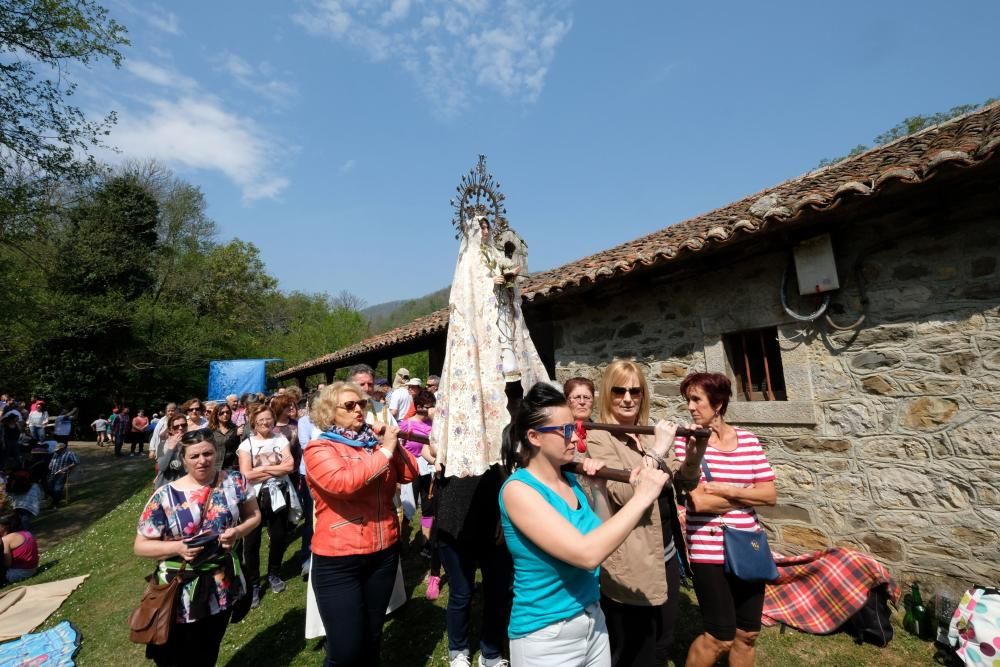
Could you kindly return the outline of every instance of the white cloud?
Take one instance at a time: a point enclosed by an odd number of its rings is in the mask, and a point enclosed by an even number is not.
[[[356,165],[356,160],[352,159],[349,159],[340,166],[339,171],[342,174],[346,174],[352,172]]]
[[[133,158],[152,157],[187,168],[219,171],[240,187],[245,201],[277,197],[289,184],[288,179],[275,173],[273,166],[279,155],[278,144],[251,119],[225,110],[217,100],[204,96],[182,95],[176,99],[154,99],[147,101],[145,109],[127,109],[120,112],[118,126],[112,131],[111,142],[120,148],[122,157]]]
[[[179,20],[175,14],[165,9],[161,6],[155,3],[150,3],[145,10],[137,10],[146,22],[153,27],[161,31],[174,35],[180,34]]]
[[[543,91],[546,77],[558,46],[571,29],[572,21],[566,9],[569,0],[428,0],[414,3],[409,0],[307,0],[307,8],[292,18],[311,33],[328,36],[363,52],[375,62],[395,61],[413,76],[421,90],[444,116],[454,116],[466,109],[482,89],[522,103],[533,103]]]
[[[174,71],[144,60],[129,60],[124,64],[127,71],[144,80],[163,87],[174,88],[193,89],[197,88],[197,83],[192,79]]]
[[[236,54],[226,51],[219,56],[217,69],[230,75],[239,85],[260,95],[275,103],[285,105],[298,94],[297,86],[290,82],[274,76],[273,67],[265,61],[256,66]]]

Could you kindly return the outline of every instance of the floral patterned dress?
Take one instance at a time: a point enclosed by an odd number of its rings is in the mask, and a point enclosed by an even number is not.
[[[445,475],[463,477],[481,475],[492,465],[500,462],[502,431],[509,421],[502,347],[507,347],[515,362],[523,390],[527,392],[536,382],[550,380],[522,317],[520,288],[514,283],[510,304],[499,304],[490,268],[483,261],[484,254],[493,252],[482,246],[478,219],[467,219],[462,226],[463,237],[449,298],[449,322],[445,358],[437,398],[437,409],[430,438],[438,449],[437,460],[445,468]],[[501,331],[501,320],[507,323],[508,331]]]
[[[156,490],[144,508],[138,524],[138,534],[149,539],[172,540],[185,539],[203,532],[221,533],[240,523],[240,505],[256,495],[243,474],[237,471],[226,471],[218,487],[204,486],[194,490],[181,490],[168,483]],[[237,559],[224,554],[200,566],[186,569],[176,621],[180,623],[194,622],[229,609],[247,588]],[[166,560],[158,563],[156,574],[160,583],[167,583],[180,565],[180,560]],[[206,504],[204,520],[201,515],[202,504]],[[205,503],[209,491],[212,497]]]

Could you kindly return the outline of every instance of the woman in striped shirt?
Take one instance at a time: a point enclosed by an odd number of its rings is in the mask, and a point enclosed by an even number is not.
[[[680,389],[695,424],[712,430],[703,462],[710,470],[713,481],[706,481],[704,473],[697,488],[690,492],[686,520],[689,556],[694,576],[694,584],[706,631],[693,642],[686,661],[687,667],[713,666],[722,655],[729,653],[729,664],[733,666],[753,665],[755,657],[755,642],[760,630],[765,583],[743,581],[725,573],[724,565],[722,525],[743,530],[759,529],[754,506],[774,505],[776,501],[775,475],[755,434],[726,424],[724,417],[731,394],[731,383],[725,375],[714,373],[694,373],[685,378]],[[687,442],[679,438],[675,445],[677,457],[682,460],[687,454]]]

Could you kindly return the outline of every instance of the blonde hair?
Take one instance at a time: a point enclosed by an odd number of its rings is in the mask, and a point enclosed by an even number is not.
[[[335,424],[335,418],[337,407],[340,402],[341,395],[348,392],[355,393],[360,399],[368,399],[366,394],[356,383],[340,381],[328,386],[321,390],[313,400],[310,411],[310,418],[313,424],[323,430],[327,430]]]
[[[599,396],[599,419],[605,423],[616,423],[612,410],[613,405],[612,386],[624,386],[624,382],[629,375],[635,375],[642,390],[636,424],[645,425],[649,422],[650,405],[649,386],[641,367],[632,361],[624,360],[616,360],[608,365],[602,375]]]

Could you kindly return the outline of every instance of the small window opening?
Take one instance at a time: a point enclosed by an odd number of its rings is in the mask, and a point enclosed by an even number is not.
[[[787,401],[784,375],[776,327],[762,328],[725,334],[723,340],[729,365],[736,379],[735,391],[737,400],[748,401]]]

